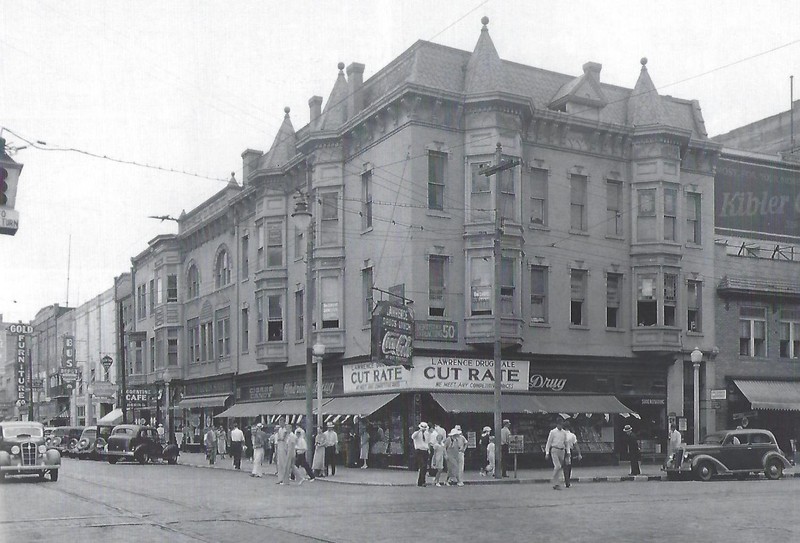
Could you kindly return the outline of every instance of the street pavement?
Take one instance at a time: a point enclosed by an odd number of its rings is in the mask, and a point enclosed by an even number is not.
[[[335,476],[320,478],[319,482],[369,486],[416,486],[417,472],[405,469],[391,468],[387,469],[373,468],[363,469],[338,466]],[[630,465],[627,461],[616,465],[586,466],[576,463],[572,472],[572,480],[577,483],[622,482],[643,482],[667,480],[660,464],[645,464],[641,466],[641,476],[629,476]],[[541,468],[519,470],[515,473],[512,469],[508,471],[508,478],[498,479],[481,476],[478,471],[464,471],[464,485],[550,483],[553,469]],[[234,470],[232,459],[228,454],[224,459],[218,457],[214,466],[210,466],[204,454],[180,452],[179,464],[195,467],[222,470]],[[252,471],[252,462],[244,457],[241,464],[241,471],[248,474]],[[786,478],[800,477],[800,471],[795,466],[783,472]],[[262,470],[266,476],[272,476],[275,472],[275,465],[263,464]],[[434,479],[428,478],[429,483]]]

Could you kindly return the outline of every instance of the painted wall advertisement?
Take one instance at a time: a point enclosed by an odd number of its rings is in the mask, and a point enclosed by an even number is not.
[[[719,159],[715,177],[715,228],[734,232],[755,232],[800,238],[800,171],[763,165],[759,165],[731,159]]]
[[[414,320],[413,310],[405,306],[393,304],[385,301],[381,301],[376,304],[372,319],[371,338],[371,356],[373,360],[386,364],[399,365],[410,365],[413,352]]]
[[[343,366],[344,393],[387,392],[409,390],[462,391],[492,390],[494,386],[494,361],[490,359],[478,359],[454,357],[413,357],[413,367],[389,366],[374,362],[347,365]],[[504,390],[527,391],[529,384],[529,361],[503,360],[501,368],[501,381]]]

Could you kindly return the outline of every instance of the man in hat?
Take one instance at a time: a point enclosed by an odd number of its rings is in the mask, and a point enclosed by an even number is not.
[[[237,423],[234,423],[230,435],[234,467],[237,471],[241,469],[241,459],[244,448],[245,440],[244,433],[239,428]]]
[[[564,426],[567,437],[567,447],[565,455],[564,475],[565,485],[566,488],[570,488],[571,484],[571,473],[573,461],[581,460],[582,456],[577,443],[577,438],[576,434],[572,432],[572,425],[567,421]]]
[[[565,461],[565,456],[567,448],[567,434],[564,428],[564,421],[559,417],[556,421],[556,427],[551,430],[548,437],[545,449],[545,458],[551,458],[554,467],[551,482],[554,490],[562,490],[559,483]]]
[[[334,428],[334,423],[328,422],[326,431],[323,434],[325,438],[325,475],[335,476],[337,455],[336,450],[338,443],[338,436]]]
[[[625,425],[623,429],[624,435],[625,433],[624,443],[627,449],[630,463],[630,475],[635,476],[641,474],[639,462],[641,458],[641,451],[637,440],[630,425]]]
[[[427,436],[428,426],[426,422],[420,422],[417,429],[411,436],[414,447],[415,459],[419,471],[418,474],[417,486],[426,487],[426,474],[428,467],[429,451],[428,434]]]
[[[501,448],[502,476],[504,478],[508,477],[507,472],[507,465],[509,462],[510,457],[509,446],[511,433],[510,426],[510,420],[504,419],[500,434]]]
[[[252,435],[253,455],[253,463],[250,477],[262,477],[262,464],[264,456],[264,448],[266,441],[266,435],[263,431],[263,425],[259,422],[255,426],[251,434]]]
[[[482,466],[480,470],[480,476],[486,476],[490,469],[489,467],[488,454],[488,446],[490,442],[491,432],[491,428],[488,426],[484,426],[479,440],[480,452],[481,452],[480,456],[486,458],[487,462],[486,466]],[[494,455],[492,458],[494,459]]]

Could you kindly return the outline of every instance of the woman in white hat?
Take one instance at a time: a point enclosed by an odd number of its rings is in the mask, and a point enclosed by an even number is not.
[[[488,446],[490,441],[491,433],[491,428],[488,426],[484,426],[480,438],[479,443],[481,455],[487,458],[487,467],[481,467],[480,474],[482,476],[486,476],[488,469]]]
[[[461,479],[461,474],[462,458],[461,454],[462,448],[462,434],[461,430],[457,428],[453,428],[448,435],[448,437],[445,441],[445,448],[447,461],[448,479],[448,484],[454,481],[459,486],[463,486],[463,482]]]

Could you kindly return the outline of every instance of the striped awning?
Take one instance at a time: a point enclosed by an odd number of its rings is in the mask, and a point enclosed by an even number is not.
[[[181,400],[178,405],[181,408],[185,409],[211,407],[224,407],[227,401],[232,396],[229,394],[223,394],[221,395],[214,395],[191,397],[186,397]]]
[[[256,416],[285,415],[289,416],[296,415],[305,415],[306,411],[306,403],[305,399],[287,399],[283,400],[275,400],[260,402],[238,403],[227,410],[214,417],[219,418],[256,417]],[[330,399],[323,399],[323,410],[327,403],[331,401]],[[316,398],[313,403],[316,407]]]
[[[370,415],[400,395],[395,393],[393,394],[383,394],[364,396],[355,396],[334,398],[323,406],[323,413],[330,415],[358,415],[364,417]]]
[[[753,409],[766,409],[796,411],[800,411],[800,382],[796,381],[743,380],[735,379],[734,383],[747,398],[750,402]]]
[[[616,397],[609,395],[553,395],[531,394],[513,394],[509,393],[501,396],[501,411],[508,414],[531,413],[633,413],[633,411],[623,405]],[[491,394],[445,393],[433,393],[432,397],[446,411],[456,413],[494,413],[494,398]]]

